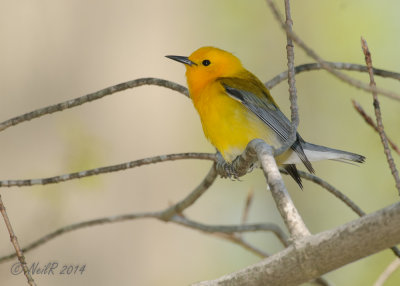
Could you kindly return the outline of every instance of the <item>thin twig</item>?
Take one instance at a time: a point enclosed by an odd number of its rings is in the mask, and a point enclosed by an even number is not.
[[[254,189],[252,188],[250,188],[247,195],[243,212],[242,217],[241,223],[244,224],[247,222],[250,209],[251,205],[253,201],[254,195]]]
[[[299,119],[297,99],[297,91],[295,83],[294,57],[294,48],[292,40],[287,33],[287,43],[286,47],[287,53],[288,78],[289,92],[290,103],[291,117],[291,128],[290,133],[288,138],[280,148],[275,151],[274,155],[277,156],[283,153],[293,145],[297,138],[297,130],[299,123]],[[286,24],[288,31],[292,31],[293,22],[291,17],[290,6],[290,0],[285,0],[285,6]]]
[[[216,232],[229,234],[233,233],[256,232],[260,232],[269,231],[273,233],[280,241],[283,245],[287,246],[288,244],[287,237],[283,231],[276,224],[270,223],[251,224],[241,225],[208,225],[196,222],[188,219],[180,215],[176,215],[171,218],[172,222],[194,229],[209,233],[216,233]]]
[[[346,70],[353,71],[364,72],[368,72],[368,68],[364,65],[356,64],[341,62],[323,62],[327,65],[334,69]],[[308,63],[306,64],[299,65],[295,67],[295,74],[299,74],[306,71],[310,71],[324,69],[320,63]],[[272,89],[275,86],[288,78],[288,71],[284,71],[273,78],[267,82],[265,84],[268,89]],[[400,80],[400,73],[393,72],[385,70],[379,69],[374,68],[373,70],[374,74],[382,77],[395,79]]]
[[[129,214],[101,218],[93,220],[76,223],[60,228],[53,232],[46,235],[25,247],[22,249],[25,253],[38,247],[57,237],[67,233],[73,231],[92,226],[138,219],[147,218],[154,218],[165,222],[165,221],[174,223],[197,230],[208,233],[222,233],[226,234],[237,233],[261,231],[270,231],[276,235],[280,240],[286,244],[286,236],[280,228],[274,224],[259,224],[237,225],[208,225],[195,222],[176,214],[167,220],[163,217],[164,211],[159,212],[152,212]],[[15,257],[15,253],[0,257],[0,263],[4,262]]]
[[[215,161],[215,154],[205,153],[180,153],[176,154],[172,154],[156,156],[114,165],[96,168],[83,171],[66,174],[61,175],[52,177],[44,178],[33,179],[17,180],[0,180],[0,187],[9,187],[16,186],[21,187],[25,186],[40,185],[53,184],[66,181],[107,173],[115,172],[129,169],[142,166],[161,162],[178,160],[185,159],[196,159],[211,160]]]
[[[155,212],[134,213],[96,219],[72,224],[61,228],[40,238],[22,249],[25,253],[44,244],[53,239],[66,233],[87,227],[104,224],[120,222],[130,220],[146,218],[154,218],[166,222],[171,222],[208,233],[221,233],[228,234],[259,231],[270,231],[276,235],[283,245],[287,246],[287,238],[284,232],[276,224],[260,224],[238,225],[229,226],[207,225],[192,221],[182,216],[181,213],[195,202],[211,185],[217,177],[217,174],[214,163],[209,172],[199,185],[188,195],[176,204],[161,211]],[[0,258],[0,263],[13,258],[17,255],[14,253],[1,257]],[[236,243],[250,250],[251,246],[245,246],[246,243],[236,240]],[[254,246],[252,252],[256,253]]]
[[[319,185],[323,188],[327,190],[336,197],[344,203],[359,216],[365,216],[366,214],[359,206],[343,193],[333,186],[327,182],[313,174],[308,173],[300,170],[298,170],[300,176],[305,179],[313,182]],[[395,246],[390,248],[396,256],[400,258],[400,250]],[[286,170],[282,168],[281,167],[280,171],[285,174],[288,174]]]
[[[244,240],[242,236],[236,233],[231,234],[219,233],[212,233],[214,236],[222,238],[230,241],[240,246],[258,256],[261,258],[265,258],[270,256],[269,254],[262,250],[252,245],[246,241]]]
[[[300,177],[313,182],[319,185],[323,188],[327,190],[336,197],[344,203],[359,216],[364,216],[366,213],[355,203],[348,197],[332,185],[320,178],[313,174],[308,173],[300,170],[298,170]],[[286,170],[282,169],[281,168],[281,172],[287,174]]]
[[[57,104],[38,109],[24,114],[10,119],[0,123],[0,132],[14,125],[40,117],[44,115],[49,114],[67,109],[81,105],[88,102],[102,98],[105,96],[113,94],[124,90],[141,86],[146,85],[154,85],[163,87],[171,89],[181,93],[187,96],[189,96],[187,88],[176,83],[167,80],[156,78],[141,78],[118,84],[74,99],[73,99]]]
[[[179,202],[163,211],[163,218],[167,220],[171,218],[174,214],[180,214],[186,209],[192,205],[214,182],[218,175],[215,166],[215,162],[208,173],[202,181],[192,192]]]
[[[396,258],[384,271],[379,277],[377,280],[374,284],[374,286],[383,286],[386,281],[400,266],[400,259],[398,258]]]
[[[353,106],[360,115],[364,118],[365,122],[373,128],[377,132],[379,132],[378,127],[373,120],[365,111],[359,103],[354,100],[352,100]],[[398,146],[388,137],[387,138],[388,142],[394,151],[399,155],[400,155],[400,150]]]
[[[2,200],[1,195],[0,196],[0,211],[3,217],[4,221],[9,233],[11,242],[13,245],[15,250],[14,257],[17,256],[24,273],[24,274],[27,279],[28,284],[32,286],[36,284],[34,280],[29,272],[25,258],[24,254],[19,245],[17,237],[14,232],[10,221],[7,214],[6,209]]]
[[[371,54],[368,48],[367,42],[362,37],[361,39],[362,45],[362,49],[365,56],[365,60],[369,71],[370,81],[370,85],[372,88],[373,103],[377,124],[379,134],[384,148],[384,152],[386,156],[389,166],[395,181],[396,187],[398,192],[400,196],[400,179],[398,171],[396,168],[390,149],[388,145],[388,141],[385,133],[383,124],[382,120],[382,116],[378,99],[376,90],[376,85],[372,68],[372,61]]]
[[[308,55],[319,63],[323,69],[327,70],[330,73],[341,80],[357,88],[362,89],[369,92],[374,91],[380,94],[384,95],[388,97],[396,100],[400,100],[400,95],[396,94],[396,93],[378,88],[374,88],[360,81],[348,76],[345,74],[336,70],[330,66],[313,50],[304,43],[294,32],[289,30],[289,29],[283,20],[276,6],[272,0],[266,0],[274,15],[276,19],[280,24],[281,26],[295,43],[305,51],[307,55]]]
[[[332,284],[324,278],[323,277],[319,277],[310,282],[312,283],[323,286],[333,286],[333,284]]]

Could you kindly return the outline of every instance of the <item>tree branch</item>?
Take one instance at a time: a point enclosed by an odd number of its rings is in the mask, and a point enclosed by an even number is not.
[[[265,176],[278,209],[290,233],[293,240],[310,234],[301,217],[293,203],[287,191],[274,158],[274,152],[273,148],[260,139],[255,139],[249,142],[244,152],[234,160],[230,166],[230,169],[225,168],[226,164],[220,156],[217,156],[217,172],[223,177],[229,176],[229,172],[239,175],[237,176],[239,177],[247,173],[248,170],[252,168],[257,160],[260,162]]]
[[[176,204],[161,211],[156,212],[134,213],[102,218],[81,222],[63,227],[38,239],[24,248],[23,251],[27,252],[40,246],[57,237],[72,231],[87,227],[109,223],[113,223],[136,219],[149,218],[154,218],[166,222],[172,222],[190,228],[202,231],[202,232],[218,234],[217,236],[227,239],[249,250],[258,255],[265,254],[239,238],[233,238],[230,234],[246,232],[265,231],[270,231],[276,235],[283,245],[287,245],[287,238],[284,232],[275,224],[254,224],[233,226],[209,225],[199,223],[185,218],[181,213],[190,206],[210,187],[217,177],[217,173],[214,164],[207,175],[197,187],[188,195]],[[15,253],[0,257],[0,263],[16,257]]]
[[[385,270],[374,284],[374,286],[383,286],[388,278],[400,267],[400,259],[398,258],[396,258]]]
[[[354,100],[352,100],[353,107],[355,108],[358,113],[362,116],[366,123],[372,127],[375,131],[379,133],[378,127],[370,116],[369,116],[358,102]],[[388,137],[386,135],[388,142],[393,150],[399,155],[400,155],[400,150],[398,146]]]
[[[358,215],[361,217],[366,215],[366,213],[355,203],[348,197],[343,193],[327,182],[318,177],[313,174],[310,174],[299,170],[299,175],[303,178],[307,180],[311,181],[319,185],[330,192],[332,194],[337,198],[343,202],[352,210]],[[391,247],[392,252],[393,251],[394,255],[400,258],[400,250],[395,246]],[[287,174],[287,170],[281,169],[280,171]]]
[[[378,130],[387,160],[391,171],[395,181],[395,184],[400,196],[400,179],[398,171],[396,168],[390,149],[388,145],[388,141],[385,133],[383,124],[382,120],[382,116],[376,90],[376,85],[373,72],[372,65],[372,59],[366,40],[361,37],[362,47],[365,56],[365,60],[368,68],[370,80],[370,85],[372,89],[373,103]]]
[[[40,117],[44,115],[49,114],[78,106],[104,97],[124,90],[141,86],[146,85],[155,85],[160,86],[174,90],[183,94],[189,96],[187,88],[176,83],[167,80],[155,78],[141,78],[126,82],[115,85],[80,97],[57,104],[38,109],[10,119],[0,123],[0,132],[10,127],[21,123],[27,121]]]
[[[32,286],[36,286],[36,284],[29,271],[23,252],[20,247],[17,237],[14,232],[10,221],[7,214],[6,209],[4,205],[0,194],[0,212],[2,215],[6,226],[9,233],[11,242],[14,246],[15,252],[13,255],[13,257],[17,256],[21,266],[24,274],[27,279],[28,284]]]
[[[60,175],[52,177],[35,179],[13,180],[0,180],[0,187],[11,187],[16,186],[21,187],[25,186],[40,185],[53,184],[66,181],[107,173],[115,172],[142,166],[161,162],[178,160],[185,159],[191,159],[216,160],[215,154],[205,153],[180,153],[176,154],[172,154],[156,156],[128,162],[120,164],[96,168],[83,171]]]
[[[328,65],[326,63],[316,52],[309,47],[292,31],[288,27],[283,20],[276,6],[272,0],[266,0],[276,19],[281,26],[295,43],[305,51],[307,55],[308,55],[319,63],[321,67],[339,79],[357,88],[370,92],[374,91],[378,93],[386,96],[392,99],[399,100],[400,102],[400,95],[396,94],[396,93],[378,88],[374,88],[364,83],[334,69]]]
[[[296,240],[305,236],[311,235],[292,201],[287,191],[276,163],[273,154],[273,148],[260,139],[254,139],[248,144],[245,153],[248,153],[248,148],[250,152],[255,152],[261,165],[268,184],[278,209],[291,235],[292,240]]]
[[[287,33],[287,43],[286,47],[287,53],[287,61],[288,71],[287,75],[288,79],[289,91],[290,106],[291,114],[291,128],[289,136],[286,141],[279,149],[275,150],[274,156],[277,156],[283,153],[293,145],[297,138],[297,130],[299,123],[299,118],[297,98],[297,91],[295,83],[294,57],[294,47],[291,39]],[[292,31],[293,22],[291,17],[290,6],[290,0],[285,0],[285,5],[286,25],[289,31]]]
[[[363,72],[368,72],[368,68],[363,65],[341,62],[329,62],[325,61],[324,64],[331,67],[333,69],[345,70]],[[294,68],[296,74],[298,74],[306,71],[310,71],[324,69],[320,63],[308,63],[306,64],[299,65]],[[268,89],[272,89],[272,88],[288,78],[288,71],[284,71],[273,78],[267,82],[265,84]],[[385,70],[373,68],[374,74],[385,78],[391,78],[395,79],[400,80],[400,73],[393,72]]]
[[[233,273],[225,275],[218,279],[210,281],[201,282],[193,285],[267,285],[271,286],[278,285],[283,285],[288,286],[301,284],[347,264],[392,246],[400,242],[400,203],[396,203],[378,211],[355,220],[333,229],[314,235],[303,238],[282,251],[260,262]]]

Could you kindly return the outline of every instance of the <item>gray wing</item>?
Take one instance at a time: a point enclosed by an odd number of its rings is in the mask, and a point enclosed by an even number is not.
[[[249,91],[241,90],[231,87],[223,83],[225,90],[230,97],[240,102],[273,130],[277,133],[282,142],[285,142],[288,138],[290,134],[291,126],[290,122],[286,116],[273,104],[261,99]]]
[[[278,135],[282,142],[288,141],[291,129],[291,124],[288,118],[281,112],[277,106],[271,103],[266,100],[268,96],[264,91],[262,91],[265,96],[265,100],[250,92],[245,90],[238,89],[221,82],[225,90],[230,97],[240,102],[273,130]],[[304,141],[297,132],[296,136],[296,140],[290,148],[295,151],[303,163],[310,172],[314,173],[314,169],[305,154],[301,144]]]

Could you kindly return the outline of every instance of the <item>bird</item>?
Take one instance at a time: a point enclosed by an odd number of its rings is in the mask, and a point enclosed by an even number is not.
[[[276,149],[283,145],[288,140],[291,130],[291,123],[281,110],[264,84],[252,73],[244,68],[239,58],[227,51],[211,46],[205,46],[194,51],[189,57],[185,56],[167,55],[168,58],[184,64],[186,68],[186,78],[190,97],[199,115],[205,136],[223,157],[227,164],[231,164],[233,160],[243,152],[250,141],[257,138],[261,139]],[[365,159],[364,156],[306,142],[297,132],[296,139],[287,151],[275,157],[278,166],[282,166],[302,189],[302,182],[295,164],[302,163],[310,173],[316,173],[310,161],[332,160],[363,163]]]

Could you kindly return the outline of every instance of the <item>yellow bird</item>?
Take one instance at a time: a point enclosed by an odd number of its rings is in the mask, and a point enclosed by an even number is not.
[[[165,56],[171,59],[185,64],[187,82],[191,99],[200,117],[203,129],[205,135],[221,154],[226,162],[230,163],[243,152],[250,141],[256,138],[262,139],[267,143],[277,149],[288,139],[291,129],[290,120],[283,114],[265,86],[257,77],[243,67],[239,59],[229,52],[213,47],[203,47],[193,52],[189,57],[179,56]],[[302,162],[310,172],[315,173],[310,161],[330,159],[335,160],[345,160],[363,163],[365,157],[360,155],[313,144],[304,141],[297,132],[296,141],[287,151],[275,158],[278,165],[282,165],[302,188],[302,183],[295,164]]]

